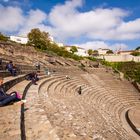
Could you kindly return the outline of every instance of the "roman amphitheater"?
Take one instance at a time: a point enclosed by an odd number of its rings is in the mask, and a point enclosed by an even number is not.
[[[94,64],[86,65],[82,70],[78,65],[82,62],[77,62],[73,60],[59,57],[54,57],[54,63],[49,63],[50,56],[40,52],[40,53],[34,50],[12,45],[7,43],[0,43],[0,58],[2,58],[2,63],[0,72],[0,76],[4,76],[4,81],[3,88],[9,93],[12,91],[17,91],[22,94],[22,98],[28,101],[24,104],[14,104],[3,107],[0,107],[0,140],[140,140],[140,92],[128,81],[119,77],[119,74],[115,73],[110,69],[108,69],[100,64],[98,67]],[[37,61],[39,61],[41,65],[40,73],[38,74],[40,79],[37,83],[37,85],[32,85],[31,81],[25,80],[26,75],[35,69],[33,64]],[[15,77],[11,77],[8,72],[4,70],[5,64],[11,60],[21,69],[19,75]],[[46,67],[50,72],[49,76],[44,70]],[[81,94],[78,93],[79,87],[82,88]]]

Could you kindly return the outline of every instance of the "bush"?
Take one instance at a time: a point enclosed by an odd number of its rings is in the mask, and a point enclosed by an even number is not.
[[[140,52],[134,51],[136,52],[132,52],[131,55],[136,56],[140,56]]]
[[[93,57],[85,57],[88,59],[92,61],[97,61],[97,59]]]
[[[7,37],[0,33],[0,40],[3,41],[8,41],[8,37]]]
[[[110,66],[114,69],[116,69],[124,73],[124,75],[126,78],[130,78],[135,80],[136,82],[140,83],[140,63],[132,62],[134,61],[128,62],[113,62],[101,61],[101,62],[103,65]]]

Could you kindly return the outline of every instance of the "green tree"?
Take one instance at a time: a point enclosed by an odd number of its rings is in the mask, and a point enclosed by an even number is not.
[[[109,50],[105,53],[109,54],[113,54],[113,51],[111,50]]]
[[[97,56],[98,55],[98,51],[96,50],[94,50],[93,53],[94,56]]]
[[[134,50],[140,50],[140,46],[139,46]]]
[[[49,38],[49,33],[43,32],[42,32],[37,28],[33,29],[29,32],[31,33],[28,33],[28,40],[29,38],[28,44],[33,45],[37,48],[40,49],[44,50],[47,49],[47,48],[49,44],[49,40],[48,36]]]
[[[88,52],[89,56],[93,54],[93,50],[91,49],[89,49]]]
[[[131,53],[131,55],[136,56],[140,56],[140,52],[136,51],[135,51]]]
[[[41,32],[37,27],[36,29],[32,29],[28,35],[28,40],[29,38],[28,44],[31,45],[32,45],[40,51],[47,52],[49,54],[53,55],[57,55],[70,58],[77,60],[77,61],[83,59],[83,57],[79,56],[74,54],[74,52],[77,52],[77,48],[74,46],[72,46],[71,50],[73,53],[67,51],[64,47],[60,47],[55,43],[50,43],[49,34],[50,33],[45,32]]]
[[[0,40],[4,41],[8,41],[8,37],[4,36],[1,32],[0,35]]]
[[[72,46],[70,50],[74,55],[75,52],[79,52],[78,51],[76,46]]]

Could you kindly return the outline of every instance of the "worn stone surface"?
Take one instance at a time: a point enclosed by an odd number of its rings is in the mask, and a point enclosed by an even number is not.
[[[20,140],[21,138],[20,121],[20,116],[21,104],[18,104],[17,103],[3,107],[0,107],[0,140],[10,140],[11,138],[15,140]],[[17,91],[18,92],[22,95],[25,88],[28,83],[28,81],[25,81],[21,82],[12,87],[8,92],[9,93],[13,91]]]
[[[107,72],[104,68],[94,69],[90,69],[90,73],[85,73],[76,68],[74,74],[74,71],[66,71],[66,69],[60,69],[60,72],[52,75],[46,78],[39,81],[37,85],[33,85],[28,89],[26,97],[27,102],[24,106],[25,135],[27,140],[82,140],[137,140],[140,138],[134,136],[132,130],[128,131],[127,126],[124,126],[124,122],[122,116],[125,118],[125,112],[131,108],[136,106],[140,106],[139,98],[139,94],[137,90],[126,80],[120,81],[116,76],[111,73]],[[1,113],[0,116],[1,117],[0,124],[0,133],[1,131],[0,139],[9,140],[9,136],[16,140],[20,139],[20,126],[19,128],[20,120],[19,118],[20,114],[20,109],[16,106],[12,105],[5,108],[0,108]],[[15,86],[14,88],[20,92],[22,92],[23,85],[27,85],[23,81]],[[82,94],[80,95],[77,93],[79,86],[82,86]],[[65,73],[69,74],[70,79],[66,79]],[[14,112],[12,116],[12,111]]]

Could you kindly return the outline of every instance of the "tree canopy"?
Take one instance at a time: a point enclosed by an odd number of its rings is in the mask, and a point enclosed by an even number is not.
[[[93,50],[91,49],[89,49],[88,52],[89,56],[93,54]]]
[[[109,50],[105,53],[109,54],[113,54],[113,51],[111,50]]]
[[[78,51],[76,46],[72,46],[70,50],[74,55],[75,52],[79,52]]]
[[[41,32],[38,28],[34,28],[36,29],[32,29],[29,33],[28,36],[29,42],[28,40],[28,44],[33,46],[37,49],[41,51],[46,52],[49,54],[57,55],[65,57],[72,58],[76,60],[79,60],[84,59],[82,57],[74,54],[75,51],[76,53],[77,49],[77,47],[76,49],[74,45],[72,48],[72,52],[74,53],[69,52],[64,48],[66,47],[59,47],[56,42],[51,43],[49,37],[49,33],[47,32]]]
[[[140,50],[140,46],[139,46],[134,50]]]
[[[131,55],[136,56],[140,56],[140,52],[136,51],[135,51],[131,53]]]
[[[31,45],[35,45],[34,46],[39,49],[43,49],[47,48],[47,47],[49,44],[49,33],[45,32],[41,32],[38,28],[34,28],[36,29],[32,29],[28,34],[28,37],[29,41],[27,42]]]
[[[4,36],[1,32],[0,34],[0,40],[5,41],[9,40],[8,39],[8,37]]]

